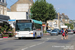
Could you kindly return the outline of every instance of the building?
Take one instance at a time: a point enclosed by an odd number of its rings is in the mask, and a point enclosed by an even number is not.
[[[6,1],[7,0],[0,0],[0,14],[3,15],[7,15],[7,8],[6,5],[7,7]]]
[[[10,19],[8,15],[7,17],[7,6],[6,8],[7,5],[6,0],[0,0],[0,23],[6,22]]]
[[[9,21],[10,25],[14,28],[14,33],[15,31],[15,27],[14,26],[15,20],[22,19],[31,19],[29,18],[30,10],[30,9],[33,3],[33,0],[19,0],[11,6],[11,9],[8,9],[7,15],[10,16],[10,20]]]
[[[0,0],[0,27],[4,27],[4,25],[5,25],[9,27],[10,26],[8,22],[8,21],[10,18],[11,17],[7,16],[7,6],[6,8],[7,5],[6,0]]]
[[[53,20],[49,20],[47,21],[48,27],[48,29],[52,29],[56,28],[61,29],[61,27],[64,27],[66,23],[69,23],[69,19],[68,16],[63,13],[61,15],[60,13],[58,18],[58,13],[57,15],[56,13],[56,18]]]
[[[33,0],[18,0],[16,3],[11,6],[11,12],[28,12],[28,9],[30,9],[30,7],[33,3]]]
[[[69,23],[69,17],[63,13],[61,14],[59,14],[59,20],[61,20],[65,25],[65,23]],[[58,14],[57,14],[55,19],[58,19]]]
[[[16,3],[11,6],[11,12],[7,12],[7,15],[10,16],[10,19],[31,19],[29,18],[30,10],[31,5],[32,7],[33,1],[34,0],[18,0]]]
[[[69,23],[69,17],[63,13],[60,15],[60,17],[63,23]]]
[[[56,29],[54,28],[60,29],[61,26],[64,26],[63,22],[58,20],[59,19],[55,19],[53,20],[48,20],[47,23],[48,25],[48,29]],[[59,24],[59,23],[60,23],[61,24]],[[60,28],[59,26],[60,25]]]

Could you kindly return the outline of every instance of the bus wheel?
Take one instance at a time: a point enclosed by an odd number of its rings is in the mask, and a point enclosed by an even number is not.
[[[22,39],[20,37],[17,39]]]
[[[42,37],[42,33],[40,33],[40,39]]]

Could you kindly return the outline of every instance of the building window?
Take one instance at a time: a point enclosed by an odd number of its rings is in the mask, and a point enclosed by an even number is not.
[[[1,3],[1,0],[0,1]]]
[[[57,24],[54,24],[54,27],[57,27]]]
[[[50,22],[49,21],[48,26],[52,27],[52,22]]]
[[[5,16],[7,12],[5,8],[4,13]]]
[[[67,21],[67,19],[64,20]]]
[[[3,8],[1,8],[1,13],[3,16]]]
[[[1,1],[4,3],[4,0]]]
[[[4,15],[8,14],[7,13],[7,8],[4,8]]]
[[[26,12],[26,19],[29,19],[28,14],[28,12]]]

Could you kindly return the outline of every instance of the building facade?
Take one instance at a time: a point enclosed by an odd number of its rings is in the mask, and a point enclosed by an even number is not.
[[[9,11],[8,10],[7,15],[10,16],[10,19],[30,19],[29,15],[30,13],[30,7],[32,6],[33,2],[33,0],[18,0],[16,3],[11,6],[11,11]]]
[[[0,0],[0,22],[6,22],[10,19],[8,15],[7,17],[7,6],[6,8],[7,5],[6,0]]]
[[[0,14],[3,15],[7,15],[7,8],[6,5],[7,7],[6,1],[7,0],[0,0]]]
[[[69,23],[69,21],[70,21],[68,16],[63,13],[61,14],[59,14],[59,20],[63,22],[65,25],[65,23]],[[55,19],[58,19],[58,14],[57,14]]]
[[[67,23],[69,23],[69,17],[63,13],[61,15],[60,13],[60,18],[64,24]]]
[[[33,4],[33,0],[18,0],[16,3],[11,6],[11,12],[28,12],[28,10],[29,10],[31,5]]]
[[[54,28],[60,29],[61,26],[65,26],[64,25],[61,20],[60,22],[58,19],[53,19],[55,20],[48,20],[47,23],[48,25],[48,29],[56,29]],[[60,23],[61,24],[59,24],[59,23]],[[60,28],[59,26],[60,25]]]

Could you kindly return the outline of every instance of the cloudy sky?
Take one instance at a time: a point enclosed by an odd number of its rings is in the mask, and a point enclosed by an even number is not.
[[[57,12],[61,13],[65,13],[65,15],[69,15],[68,16],[71,20],[75,20],[75,0],[46,0],[47,2],[53,4],[55,9],[56,9]],[[14,4],[14,3],[18,1],[19,0],[7,0],[7,7],[10,8],[10,6]],[[34,0],[33,0],[34,2],[36,1]]]

